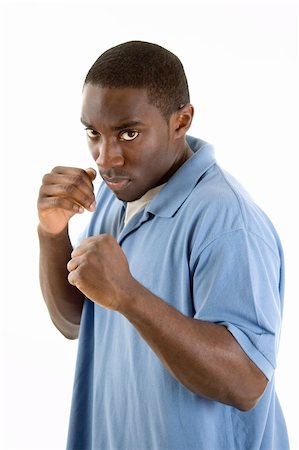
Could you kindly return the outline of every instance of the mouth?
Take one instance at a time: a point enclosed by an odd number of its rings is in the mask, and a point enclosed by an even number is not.
[[[103,179],[108,187],[113,191],[117,192],[125,189],[131,181],[129,178],[121,177],[117,177],[109,178],[104,176]]]

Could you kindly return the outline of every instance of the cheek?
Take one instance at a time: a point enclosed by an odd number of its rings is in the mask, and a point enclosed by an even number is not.
[[[142,158],[142,162],[140,159],[139,168],[139,173],[140,177],[143,181],[147,181],[151,182],[159,181],[165,174],[169,169],[171,165],[166,152],[165,153],[159,150],[160,151],[154,151],[147,153],[146,157]]]
[[[165,129],[164,133],[155,134],[150,137],[144,145],[143,150],[140,154],[140,158],[147,166],[149,170],[153,168],[157,172],[163,170],[169,163],[170,156],[168,151],[169,145],[168,135]]]

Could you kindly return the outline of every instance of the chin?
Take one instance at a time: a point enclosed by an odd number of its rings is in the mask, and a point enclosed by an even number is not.
[[[116,192],[118,191],[114,191],[114,195],[120,200],[126,202],[132,202],[138,200],[150,189],[152,188],[146,188],[136,191],[135,189],[134,191],[132,190],[127,189],[127,190]]]
[[[120,200],[124,202],[133,202],[140,199],[142,197],[151,189],[157,186],[162,183],[153,183],[145,185],[139,186],[139,189],[135,184],[135,187],[133,183],[130,183],[125,189],[117,191],[117,190],[112,191],[116,197]]]
[[[120,193],[114,192],[114,195],[120,200],[124,202],[131,202],[135,201],[139,199],[144,195],[143,193],[139,195],[137,194],[130,194]]]

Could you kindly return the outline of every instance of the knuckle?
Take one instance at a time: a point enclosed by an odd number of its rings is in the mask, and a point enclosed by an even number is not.
[[[48,191],[45,185],[42,185],[39,190],[38,201],[38,203],[41,203],[45,201],[49,197],[48,192]]]
[[[89,247],[91,252],[96,252],[98,251],[98,247],[97,242],[94,241],[90,243],[90,247]]]
[[[60,166],[56,166],[52,169],[51,173],[60,173],[62,171],[62,167]]]
[[[90,241],[86,247],[85,256],[84,254],[84,259],[85,261],[89,261],[90,260],[90,256],[96,252],[97,251],[97,247],[95,243]]]
[[[46,174],[42,177],[42,184],[48,184],[50,180],[51,176],[52,175],[48,173]]]
[[[84,173],[83,169],[78,169],[78,173],[72,177],[72,180],[75,185],[77,185],[81,184],[84,180],[84,176],[85,172]]]
[[[91,201],[89,197],[87,195],[83,195],[82,198],[82,204],[88,207],[89,206]]]
[[[68,280],[70,284],[75,285],[75,281],[73,272],[70,272],[68,275]]]
[[[43,197],[44,195],[45,190],[45,186],[43,185],[41,185],[39,191],[39,198]]]
[[[114,243],[114,239],[112,235],[108,234],[103,234],[102,237],[103,242],[108,244],[112,244],[113,241]]]
[[[76,268],[76,276],[77,282],[84,282],[85,278],[86,269],[86,265],[87,265],[85,261],[82,261],[82,262],[79,267]]]
[[[73,184],[67,184],[63,186],[63,191],[67,193],[68,194],[73,194],[76,188]]]

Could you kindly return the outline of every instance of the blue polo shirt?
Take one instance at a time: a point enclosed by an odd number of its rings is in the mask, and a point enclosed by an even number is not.
[[[225,325],[252,361],[256,364],[269,380],[265,393],[255,408],[247,412],[242,412],[230,406],[206,399],[191,392],[174,379],[128,320],[119,313],[105,309],[85,299],[80,329],[79,344],[68,439],[68,450],[275,450],[285,450],[289,448],[284,418],[275,392],[274,378],[281,323],[284,281],[282,249],[277,234],[269,220],[238,183],[217,165],[212,146],[199,139],[188,137],[188,142],[195,153],[178,170],[150,203],[124,226],[125,205],[102,183],[97,196],[97,206],[84,237],[106,233],[112,234],[120,244],[128,259],[132,275],[149,290],[189,317]]]

